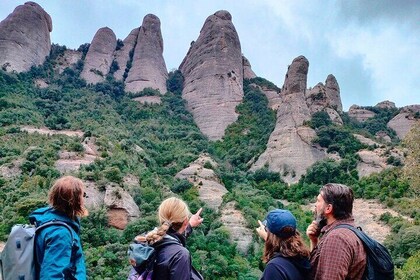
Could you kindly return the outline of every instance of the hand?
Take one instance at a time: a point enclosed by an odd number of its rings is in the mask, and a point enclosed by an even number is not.
[[[198,226],[203,222],[203,218],[201,216],[200,218],[201,211],[202,213],[202,208],[200,208],[194,215],[193,214],[189,220],[189,223],[193,228]]]
[[[265,227],[260,220],[258,220],[259,226],[256,230],[259,236],[265,241],[267,238],[267,232],[265,228]]]
[[[311,249],[312,249],[317,245],[318,241],[319,234],[320,234],[318,230],[318,224],[316,221],[312,221],[312,222],[308,227],[306,231],[306,233],[309,239],[310,239],[311,245]]]

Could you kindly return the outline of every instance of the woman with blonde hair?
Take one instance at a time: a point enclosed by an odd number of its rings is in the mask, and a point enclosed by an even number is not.
[[[276,209],[269,212],[264,222],[258,221],[260,226],[256,231],[265,241],[263,260],[267,265],[262,276],[261,280],[301,280],[308,279],[310,272],[310,265],[309,258],[310,252],[303,240],[300,234],[296,229],[296,219],[289,210]]]
[[[194,269],[192,265],[190,253],[185,247],[186,239],[192,232],[192,228],[200,225],[203,220],[200,216],[202,210],[201,208],[192,216],[186,203],[180,199],[175,197],[171,197],[164,200],[159,206],[158,213],[159,227],[150,232],[145,236],[137,236],[136,240],[140,242],[146,242],[156,248],[156,258],[153,270],[153,279],[160,280],[178,280],[203,279],[201,275]]]
[[[37,279],[69,279],[86,280],[86,268],[81,244],[80,233],[80,217],[87,216],[87,211],[84,205],[84,199],[86,196],[84,183],[81,180],[72,176],[66,176],[57,180],[51,188],[48,196],[50,206],[37,209],[29,217],[31,223],[38,227],[42,226],[42,229],[38,230],[35,241],[35,263]]]

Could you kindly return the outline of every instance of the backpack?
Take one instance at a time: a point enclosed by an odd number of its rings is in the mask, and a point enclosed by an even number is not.
[[[171,244],[180,244],[177,240],[173,239],[169,239],[164,242],[154,245],[150,245],[146,242],[140,242],[136,241],[129,245],[128,254],[130,263],[132,267],[129,273],[128,280],[151,280],[153,275],[153,270],[156,259],[158,249]]]
[[[347,224],[343,224],[335,227],[335,228],[346,228],[354,232],[362,242],[364,246],[366,252],[367,258],[366,268],[362,279],[369,280],[379,279],[382,280],[394,280],[394,266],[391,255],[386,248],[381,244],[367,235],[366,233],[362,231],[360,227],[357,228]]]
[[[38,227],[31,225],[25,225],[19,224],[13,226],[4,248],[0,257],[0,271],[3,280],[33,280],[37,279],[36,274],[39,269],[36,264],[35,245],[36,234],[45,228],[54,225],[66,227],[71,233],[72,245],[72,250],[70,264],[63,272],[65,279],[75,279],[74,275],[76,271],[75,259],[78,246],[70,226],[63,222],[59,221],[49,221]]]

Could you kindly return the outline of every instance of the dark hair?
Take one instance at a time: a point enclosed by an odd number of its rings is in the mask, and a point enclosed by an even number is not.
[[[269,231],[267,231],[267,238],[265,242],[263,257],[263,261],[266,263],[278,252],[281,256],[288,257],[293,257],[297,256],[304,257],[309,257],[310,253],[309,249],[308,249],[303,240],[299,232],[291,227],[287,227],[286,231],[290,232],[294,232],[294,234],[287,238],[282,238],[277,236]]]
[[[82,204],[82,197],[84,193],[84,186],[83,182],[79,179],[72,176],[66,176],[57,180],[54,184],[49,193],[49,201],[51,205],[54,209],[58,210],[66,214],[71,219],[75,220],[77,216],[81,217],[85,214],[85,210]]]
[[[352,189],[342,184],[329,183],[325,185],[320,189],[321,195],[326,203],[332,205],[333,209],[332,214],[337,220],[341,220],[349,218],[352,216],[352,213],[354,197]]]

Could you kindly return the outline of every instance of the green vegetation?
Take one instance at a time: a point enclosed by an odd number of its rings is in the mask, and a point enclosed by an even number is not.
[[[0,71],[0,223],[0,240],[5,240],[13,223],[27,223],[27,215],[35,209],[46,204],[47,193],[53,181],[60,176],[55,163],[62,151],[84,155],[83,139],[88,136],[94,141],[101,158],[73,173],[84,180],[95,184],[100,191],[118,186],[129,192],[141,210],[141,219],[130,222],[123,231],[108,226],[105,208],[90,210],[90,215],[82,220],[82,237],[90,279],[125,279],[129,266],[126,257],[127,246],[136,235],[156,227],[156,212],[161,200],[170,195],[176,195],[186,200],[193,213],[203,206],[204,224],[197,229],[188,242],[194,264],[203,274],[206,279],[258,279],[264,266],[261,261],[262,243],[255,234],[247,254],[239,253],[235,245],[229,242],[229,232],[219,219],[221,214],[205,206],[198,198],[198,187],[185,180],[175,179],[176,173],[186,167],[203,152],[209,153],[218,165],[206,162],[203,167],[214,170],[229,192],[223,198],[223,204],[232,203],[244,214],[247,226],[253,230],[270,209],[279,207],[291,210],[298,219],[298,228],[303,234],[313,215],[299,206],[313,201],[321,186],[328,182],[344,183],[352,187],[357,197],[379,199],[386,205],[411,218],[410,222],[385,215],[381,219],[392,227],[392,232],[386,242],[398,265],[397,275],[404,279],[417,279],[411,275],[419,275],[419,224],[420,217],[417,176],[418,172],[418,131],[414,130],[404,143],[408,157],[403,168],[396,157],[387,160],[397,167],[360,179],[357,174],[358,150],[367,147],[354,138],[353,132],[370,137],[379,130],[386,131],[393,137],[392,131],[387,130],[382,124],[397,112],[392,109],[374,109],[380,124],[358,124],[344,115],[344,126],[334,125],[325,112],[316,113],[307,124],[316,130],[318,136],[314,143],[341,156],[341,161],[325,160],[315,163],[298,182],[289,186],[281,180],[281,174],[271,172],[267,166],[253,172],[248,171],[250,165],[266,148],[266,143],[275,125],[275,112],[269,109],[267,97],[252,84],[280,92],[279,88],[262,78],[244,80],[244,102],[237,107],[238,120],[227,128],[223,141],[209,142],[198,129],[181,96],[184,78],[179,70],[170,72],[167,82],[168,92],[163,95],[148,88],[136,95],[159,95],[163,103],[156,105],[136,103],[124,90],[124,83],[114,80],[109,74],[103,83],[88,85],[80,77],[83,61],[57,74],[57,59],[67,48],[54,44],[50,56],[44,64],[25,73],[13,74]],[[67,129],[84,131],[81,138],[62,135],[44,135],[26,132],[21,128],[28,125],[59,130]],[[34,86],[34,79],[41,79],[49,85],[46,89]],[[89,43],[78,48],[86,54]],[[125,78],[131,65],[131,59],[125,69]],[[127,183],[128,178],[135,178],[134,183]]]

